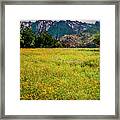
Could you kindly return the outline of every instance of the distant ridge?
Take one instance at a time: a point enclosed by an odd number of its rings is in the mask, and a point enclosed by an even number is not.
[[[26,20],[28,21],[22,21],[20,22],[21,27],[31,27],[33,32],[37,34],[39,34],[46,31],[53,37],[57,39],[58,39],[63,36],[66,35],[76,34],[80,34],[82,32],[88,32],[89,34],[93,34],[99,32],[100,32],[100,23],[101,22],[97,21],[94,23],[88,23],[79,21],[63,20],[58,21],[46,20],[39,20],[32,22],[34,21],[30,21]]]
[[[21,47],[53,47],[78,48],[85,48],[83,47],[89,48],[93,48],[100,47],[100,23],[99,21],[95,21],[92,23],[80,21],[62,20],[44,20],[30,21],[26,20],[28,21],[20,21],[20,25],[21,43]]]

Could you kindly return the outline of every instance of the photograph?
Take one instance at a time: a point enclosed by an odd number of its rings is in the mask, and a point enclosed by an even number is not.
[[[80,20],[82,19],[76,20],[31,20],[21,20],[20,23],[20,100],[100,100],[100,20]]]
[[[119,96],[119,53],[119,11],[120,5],[117,0],[95,1],[80,0],[76,1],[58,1],[53,1],[2,1],[1,24],[1,69],[1,98],[2,118],[5,119],[74,119],[119,119]],[[11,17],[11,13],[15,14]]]

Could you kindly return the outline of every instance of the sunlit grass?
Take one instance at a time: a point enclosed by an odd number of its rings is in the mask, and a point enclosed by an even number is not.
[[[100,59],[100,53],[99,48],[38,48],[40,49],[34,48],[36,49],[20,49],[20,99],[23,100],[99,100],[100,98],[100,65],[99,67]]]

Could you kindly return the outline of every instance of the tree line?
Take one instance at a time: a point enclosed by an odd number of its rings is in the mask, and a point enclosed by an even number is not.
[[[62,47],[62,44],[57,40],[53,38],[52,39],[52,35],[51,37],[47,32],[43,32],[39,34],[37,34],[33,33],[31,28],[27,27],[25,28],[20,30],[20,47],[23,48],[51,48]]]
[[[35,34],[30,27],[24,27],[26,28],[21,28],[20,33],[20,47],[23,48],[57,48],[68,47],[66,46],[58,40],[55,39],[50,35],[46,32],[43,32],[39,34]],[[100,35],[101,34],[97,33],[95,34],[94,34],[90,37],[92,40],[96,45],[98,48],[100,45]]]

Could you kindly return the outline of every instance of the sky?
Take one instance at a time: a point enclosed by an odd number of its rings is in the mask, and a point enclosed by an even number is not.
[[[93,23],[93,24],[98,20],[77,20],[78,21],[89,23]],[[28,22],[30,21],[33,22],[37,21],[35,20],[22,20]],[[71,21],[75,21],[75,20],[71,20]],[[55,20],[58,21],[60,20]]]

